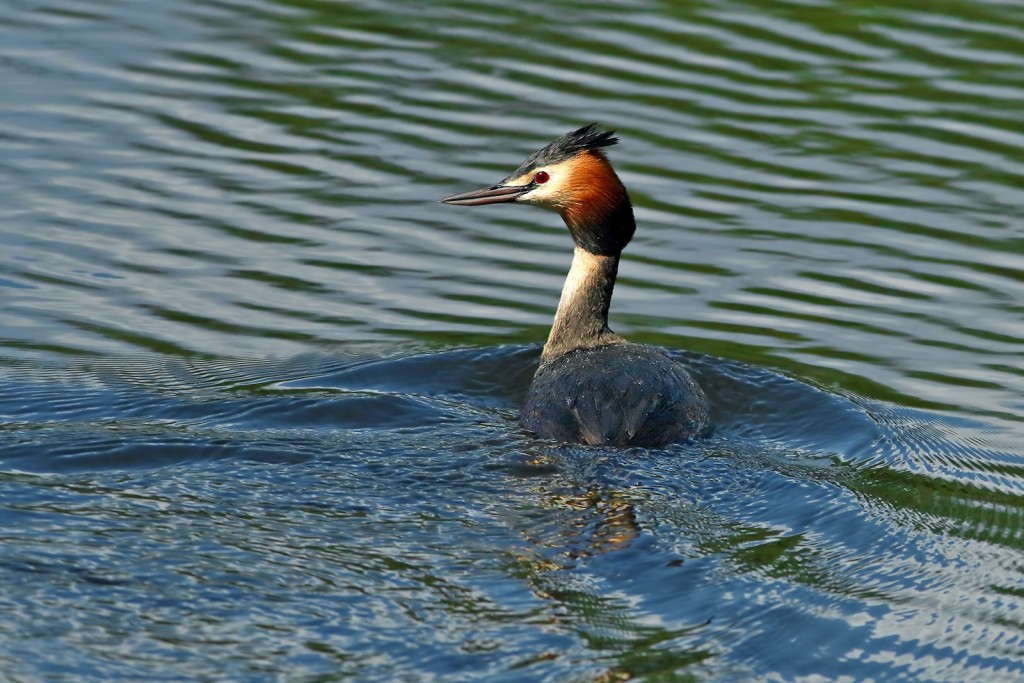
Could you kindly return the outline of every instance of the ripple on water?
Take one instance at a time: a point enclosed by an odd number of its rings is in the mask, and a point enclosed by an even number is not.
[[[0,214],[7,226],[0,251],[0,580],[0,669],[13,678],[254,680],[277,675],[395,680],[428,676],[542,680],[692,677],[703,679],[1015,680],[1021,676],[1021,426],[1022,245],[1020,228],[1024,20],[1012,3],[688,3],[655,7],[633,3],[314,3],[277,0],[155,3],[49,0],[12,4],[0,29],[4,97],[0,103]],[[618,129],[623,143],[610,152],[635,201],[639,231],[624,260],[611,316],[617,332],[677,351],[707,389],[718,423],[712,439],[655,453],[560,447],[531,440],[514,422],[568,266],[568,239],[554,216],[510,206],[466,212],[435,204],[438,197],[498,180],[549,138],[593,119]]]

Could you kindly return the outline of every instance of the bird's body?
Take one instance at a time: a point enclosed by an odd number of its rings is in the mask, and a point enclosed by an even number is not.
[[[560,212],[576,246],[552,328],[520,416],[521,425],[540,436],[560,441],[600,445],[662,446],[702,435],[710,430],[710,416],[705,395],[683,367],[660,350],[625,341],[608,328],[608,313],[622,249],[628,244],[636,228],[627,192],[600,148],[616,143],[614,136],[591,125],[565,135],[529,157],[510,177],[492,187],[448,197],[442,202],[470,206],[513,201],[529,203]]]
[[[624,446],[628,445],[661,446],[686,440],[703,433],[709,421],[708,407],[700,389],[680,365],[659,349],[639,344],[620,342],[599,346],[572,350],[542,364],[535,376],[521,412],[520,424],[536,434],[559,441],[601,445]]]

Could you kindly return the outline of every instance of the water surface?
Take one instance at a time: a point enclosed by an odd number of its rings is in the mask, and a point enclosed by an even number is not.
[[[747,680],[1010,681],[1024,678],[1024,398],[1024,192],[1024,10],[1003,2],[863,2],[599,3],[177,2],[16,0],[0,29],[0,217],[0,670],[8,680]],[[438,197],[497,181],[552,137],[594,120],[618,130],[623,144],[609,151],[633,197],[640,229],[625,255],[611,315],[614,329],[630,339],[671,348],[707,388],[717,420],[713,438],[660,451],[594,449],[537,442],[514,423],[570,261],[570,241],[555,216],[518,206],[460,209],[436,204]]]

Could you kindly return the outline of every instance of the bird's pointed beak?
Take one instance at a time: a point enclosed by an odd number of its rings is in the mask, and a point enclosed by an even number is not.
[[[441,199],[440,203],[463,206],[477,206],[490,204],[511,202],[532,189],[531,185],[509,186],[499,184],[495,186],[457,194]]]

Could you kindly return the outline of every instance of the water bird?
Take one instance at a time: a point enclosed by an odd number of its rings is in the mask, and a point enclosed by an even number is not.
[[[608,327],[608,312],[622,252],[633,236],[636,228],[629,194],[602,149],[618,143],[613,131],[604,131],[591,124],[565,134],[528,157],[513,173],[493,186],[449,196],[440,202],[463,207],[515,202],[537,206],[560,213],[575,245],[572,263],[563,288],[554,321],[520,415],[520,424],[538,436],[559,441],[597,445],[658,447],[704,435],[710,430],[710,413],[705,395],[683,366],[659,348],[628,342]]]

